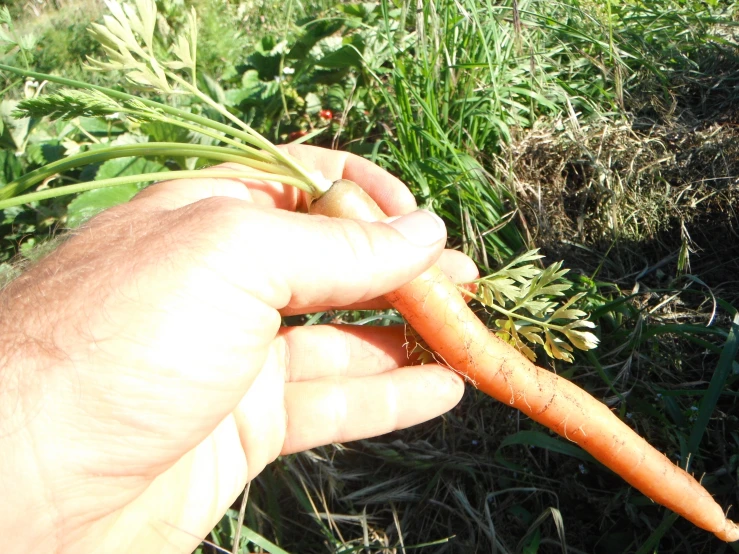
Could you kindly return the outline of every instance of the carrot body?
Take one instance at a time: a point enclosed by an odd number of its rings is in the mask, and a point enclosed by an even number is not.
[[[405,318],[408,323],[435,353],[437,360],[457,372],[478,389],[498,400],[507,403],[567,439],[576,443],[652,500],[676,512],[691,522],[728,542],[739,540],[739,526],[726,518],[722,509],[698,481],[650,445],[617,417],[602,403],[573,383],[533,364],[529,359],[493,334],[468,307],[464,297],[438,267],[434,266],[417,278],[385,297]],[[351,181],[340,180],[311,206],[311,212],[329,216],[371,221],[386,217],[370,197]]]

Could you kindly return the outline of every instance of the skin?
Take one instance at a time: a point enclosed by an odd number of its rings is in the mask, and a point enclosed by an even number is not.
[[[289,152],[330,179],[347,178],[358,182],[388,214],[401,217],[388,222],[367,223],[305,215],[303,194],[276,184],[207,179],[153,185],[127,204],[102,213],[0,293],[0,453],[0,537],[12,537],[4,552],[191,552],[223,515],[247,483],[279,456],[322,445],[371,437],[428,420],[454,407],[462,395],[463,383],[455,374],[435,364],[408,366],[403,329],[341,326],[281,327],[281,315],[314,312],[336,307],[386,308],[380,296],[401,286],[436,262],[457,282],[476,278],[474,264],[458,252],[444,251],[445,229],[436,217],[415,209],[414,199],[402,183],[361,157],[309,147],[292,147]]]

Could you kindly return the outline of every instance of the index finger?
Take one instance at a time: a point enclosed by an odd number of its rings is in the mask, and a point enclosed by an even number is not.
[[[306,211],[308,196],[293,187],[270,181],[258,181],[243,179],[220,178],[216,179],[188,179],[181,181],[164,181],[151,186],[137,196],[137,200],[149,200],[154,206],[175,209],[214,196],[226,196],[248,201],[264,207],[283,209],[290,211]],[[374,199],[385,213],[391,216],[403,215],[416,209],[415,199],[406,186],[398,179],[370,161],[351,153],[326,149],[314,146],[289,144],[281,146],[309,172],[318,171],[331,182],[343,178],[354,181]],[[239,169],[239,164],[229,162],[215,167],[223,169]]]

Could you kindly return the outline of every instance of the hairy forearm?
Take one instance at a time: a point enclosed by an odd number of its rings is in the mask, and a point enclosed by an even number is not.
[[[60,272],[51,256],[43,257],[38,253],[37,257],[20,260],[5,265],[4,280],[0,287],[0,453],[0,535],[3,539],[3,552],[25,552],[32,551],[59,552],[63,547],[67,524],[61,516],[57,500],[59,468],[69,460],[68,449],[75,445],[66,444],[64,434],[65,417],[59,403],[69,385],[63,366],[68,357],[54,337],[65,325],[64,320],[73,309],[63,304],[69,293],[53,285]],[[72,479],[61,486],[71,487]]]

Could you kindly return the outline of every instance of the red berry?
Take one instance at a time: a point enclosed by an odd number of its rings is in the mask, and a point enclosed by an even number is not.
[[[331,110],[327,109],[322,109],[319,114],[320,119],[326,119],[328,120],[333,119],[333,113]]]
[[[290,142],[291,141],[297,140],[297,139],[306,135],[308,131],[304,130],[298,130],[290,133],[288,138]]]

